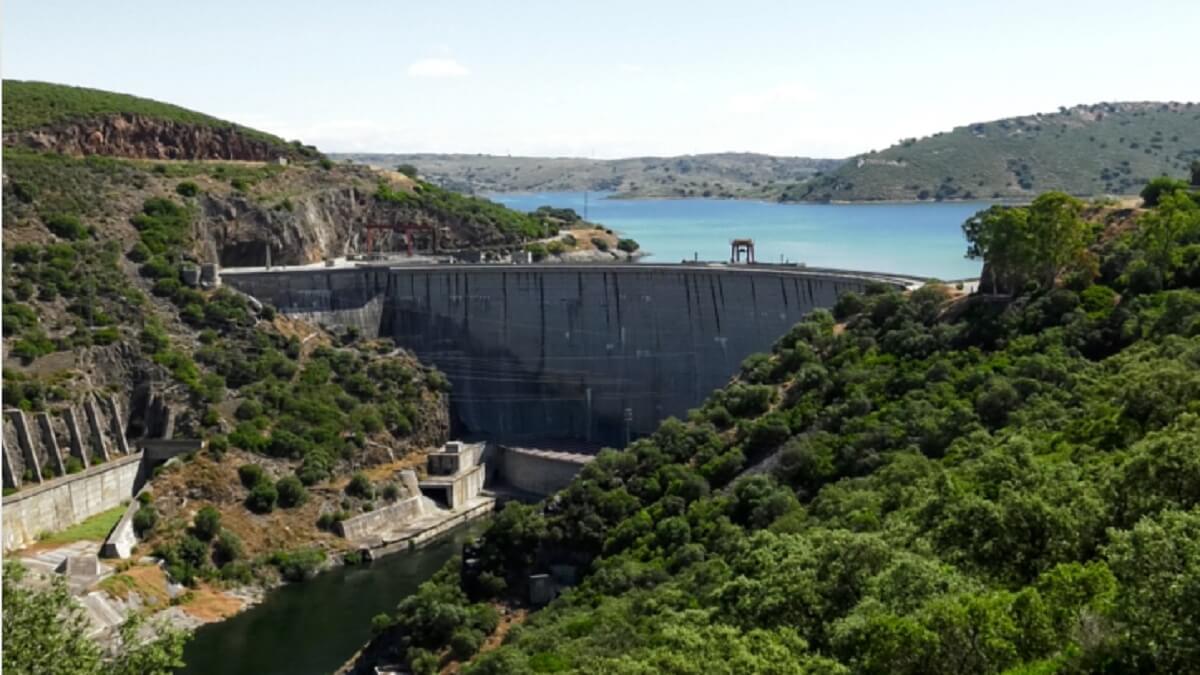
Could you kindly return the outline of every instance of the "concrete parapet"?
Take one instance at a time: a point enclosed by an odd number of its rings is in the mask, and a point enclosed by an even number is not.
[[[93,398],[89,397],[84,401],[84,408],[91,437],[91,450],[107,461],[111,459],[108,441],[102,425],[97,405]]]
[[[27,471],[32,474],[35,482],[42,483],[42,477],[40,464],[24,411],[19,409],[5,410],[5,416],[12,425],[17,442],[20,447]]]
[[[42,446],[55,464],[59,476],[67,474],[66,468],[57,439],[54,432],[52,421],[49,414],[45,412],[39,412],[35,416],[42,442]]]
[[[84,445],[76,413],[74,407],[68,407],[63,412],[63,418],[68,430],[70,448],[70,452],[81,460],[85,469],[91,467],[91,457]]]
[[[502,446],[498,456],[497,478],[505,485],[530,494],[543,497],[553,494],[566,487],[586,464],[594,459],[594,455],[543,449]]]
[[[419,482],[416,474],[412,469],[407,469],[399,472],[399,477],[408,497],[419,496],[422,494],[419,487]]]
[[[133,526],[133,519],[141,505],[135,498],[128,506],[116,525],[106,538],[101,546],[100,555],[106,558],[126,559],[130,557],[134,548],[139,541]]]

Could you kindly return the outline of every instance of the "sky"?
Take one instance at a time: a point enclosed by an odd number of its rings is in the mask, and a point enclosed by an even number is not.
[[[497,1],[253,0],[155,1],[7,0],[3,6],[0,68],[5,78],[42,80],[113,90],[163,100],[312,144],[327,152],[450,152],[607,158],[731,151],[822,157],[845,157],[977,121],[1056,110],[1059,106],[1117,100],[1200,100],[1195,51],[1200,1],[943,0],[641,1]]]

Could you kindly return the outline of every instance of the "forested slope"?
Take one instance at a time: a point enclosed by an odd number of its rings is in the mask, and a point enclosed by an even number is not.
[[[949,301],[946,289],[930,285],[907,296],[887,289],[843,297],[833,312],[815,311],[765,354],[748,359],[740,376],[684,421],[672,420],[625,451],[606,451],[564,491],[537,506],[508,505],[476,546],[377,625],[378,635],[357,666],[408,660],[417,673],[470,657],[469,673],[585,672],[590,673],[912,673],[1191,672],[1200,661],[1200,206],[1196,194],[1177,184],[1154,194],[1133,230],[1084,221],[1082,204],[1063,194],[1046,194],[1029,207],[991,210],[968,226],[975,248],[1018,292]],[[554,565],[576,565],[585,580],[520,625],[510,626],[502,647],[483,640],[498,624],[492,603],[523,604],[530,573],[548,573]],[[769,471],[744,472],[765,457]]]

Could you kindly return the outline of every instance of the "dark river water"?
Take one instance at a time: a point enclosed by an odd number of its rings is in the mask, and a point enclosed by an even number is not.
[[[411,552],[398,553],[362,567],[339,567],[304,583],[287,585],[270,592],[263,603],[225,621],[200,627],[184,651],[186,666],[177,673],[189,675],[326,675],[346,662],[370,637],[370,618],[382,612],[392,612],[398,603],[437,571],[451,557],[460,551],[464,541],[484,531],[487,521],[477,521],[457,529],[427,547]]]

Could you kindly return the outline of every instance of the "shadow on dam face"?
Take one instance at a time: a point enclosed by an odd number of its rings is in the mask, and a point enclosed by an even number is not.
[[[767,349],[811,309],[833,306],[840,293],[864,290],[872,281],[899,284],[907,280],[891,277],[761,266],[644,265],[580,266],[550,265],[501,265],[383,266],[255,272],[222,271],[224,282],[286,313],[328,325],[353,326],[366,336],[388,336],[446,374],[452,385],[450,404],[455,433],[502,440],[573,439],[618,446],[623,443],[627,415],[632,437],[650,433],[667,416],[682,416],[731,379],[747,356]]]

